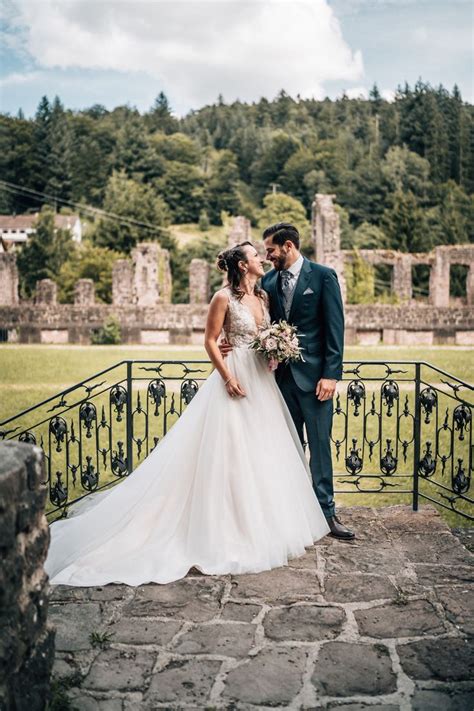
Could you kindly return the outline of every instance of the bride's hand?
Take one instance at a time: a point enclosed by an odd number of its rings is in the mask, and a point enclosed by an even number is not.
[[[246,394],[239,382],[234,376],[225,384],[226,389],[228,393],[231,397],[245,397]]]

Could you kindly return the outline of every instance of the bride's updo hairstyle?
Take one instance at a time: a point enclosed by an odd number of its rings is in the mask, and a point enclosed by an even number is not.
[[[245,246],[255,247],[251,242],[247,241],[234,246],[220,253],[217,258],[217,267],[220,271],[227,272],[228,282],[233,293],[240,299],[243,297],[245,292],[240,288],[240,283],[245,273],[239,266],[240,262],[248,263],[248,259],[244,249]],[[254,293],[261,298],[263,298],[262,290],[255,284]]]

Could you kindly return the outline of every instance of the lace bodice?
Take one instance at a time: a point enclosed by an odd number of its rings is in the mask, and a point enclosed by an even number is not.
[[[247,305],[242,302],[228,289],[229,302],[224,325],[224,331],[226,338],[233,347],[247,347],[254,339],[259,329],[256,322],[253,314]],[[266,301],[262,300],[263,320],[261,327],[265,327],[270,325],[270,317]]]

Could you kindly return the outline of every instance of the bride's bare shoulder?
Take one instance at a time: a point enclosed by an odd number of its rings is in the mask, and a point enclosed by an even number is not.
[[[230,295],[229,288],[227,287],[223,287],[215,292],[212,298],[212,301],[225,302],[229,300]]]
[[[211,300],[210,305],[215,308],[219,308],[226,309],[229,302],[230,295],[228,287],[224,287],[216,291]]]

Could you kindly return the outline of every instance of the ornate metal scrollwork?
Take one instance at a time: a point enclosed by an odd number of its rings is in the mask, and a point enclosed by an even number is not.
[[[51,487],[50,498],[52,503],[57,506],[60,506],[66,502],[68,496],[67,489],[62,482],[62,473],[58,470],[56,473],[56,480],[55,484]]]
[[[112,471],[116,476],[121,477],[128,473],[128,468],[127,461],[124,454],[123,442],[118,440],[117,445],[117,450],[113,452],[111,463],[111,467]]]
[[[99,479],[98,474],[95,470],[95,468],[92,463],[92,457],[87,455],[86,459],[87,465],[81,470],[81,483],[84,489],[91,491],[95,490],[97,488]]]
[[[94,423],[97,419],[97,413],[96,408],[94,404],[89,402],[85,402],[81,404],[79,411],[79,419],[82,423],[86,430],[86,438],[90,439],[92,435],[92,428]]]
[[[35,435],[28,431],[26,431],[19,435],[19,441],[29,444],[37,445],[37,441]]]
[[[56,440],[56,452],[61,452],[62,448],[61,446],[64,441],[67,431],[67,424],[64,418],[60,416],[55,416],[50,420],[49,427],[50,432]]]
[[[187,406],[192,400],[197,393],[199,389],[198,383],[194,380],[189,379],[183,382],[181,386],[181,395]]]
[[[358,474],[362,469],[363,462],[361,457],[359,453],[359,448],[357,448],[357,439],[353,439],[352,442],[353,445],[348,456],[347,456],[345,460],[346,468],[348,472],[354,475]]]
[[[425,424],[429,424],[430,420],[433,410],[437,404],[438,398],[436,391],[432,388],[428,386],[421,391],[420,396],[420,403],[424,411],[425,415]]]
[[[383,383],[381,391],[382,398],[387,407],[387,417],[392,417],[392,410],[396,401],[399,399],[399,388],[397,383],[391,380],[390,380]]]
[[[432,443],[429,441],[427,441],[425,446],[424,455],[419,463],[419,468],[418,470],[421,477],[427,478],[431,477],[435,473],[436,467],[436,460],[433,456],[431,451]]]
[[[366,396],[365,386],[363,382],[356,380],[354,380],[349,383],[347,390],[347,394],[349,401],[351,401],[354,407],[354,411],[353,413],[355,417],[358,417],[360,408],[362,403]]]
[[[148,388],[148,394],[154,403],[155,407],[154,415],[158,416],[160,406],[162,401],[166,394],[166,388],[165,383],[161,380],[154,380],[149,383]]]
[[[386,448],[384,454],[381,458],[380,463],[380,467],[383,474],[390,476],[396,471],[397,465],[397,458],[394,454],[391,444],[391,440],[387,438],[386,443]]]
[[[455,474],[452,478],[452,487],[454,492],[459,495],[466,493],[470,487],[470,476],[467,476],[465,469],[463,465],[463,460],[460,458],[458,458],[458,465]]]
[[[471,422],[472,416],[471,410],[463,404],[456,406],[453,412],[453,418],[455,426],[456,431],[459,432],[459,439],[460,441],[464,440],[464,433],[468,428]]]
[[[127,402],[127,392],[124,387],[120,385],[115,385],[110,391],[110,402],[114,408],[117,416],[116,418],[118,422],[122,421],[122,417],[124,408]]]

